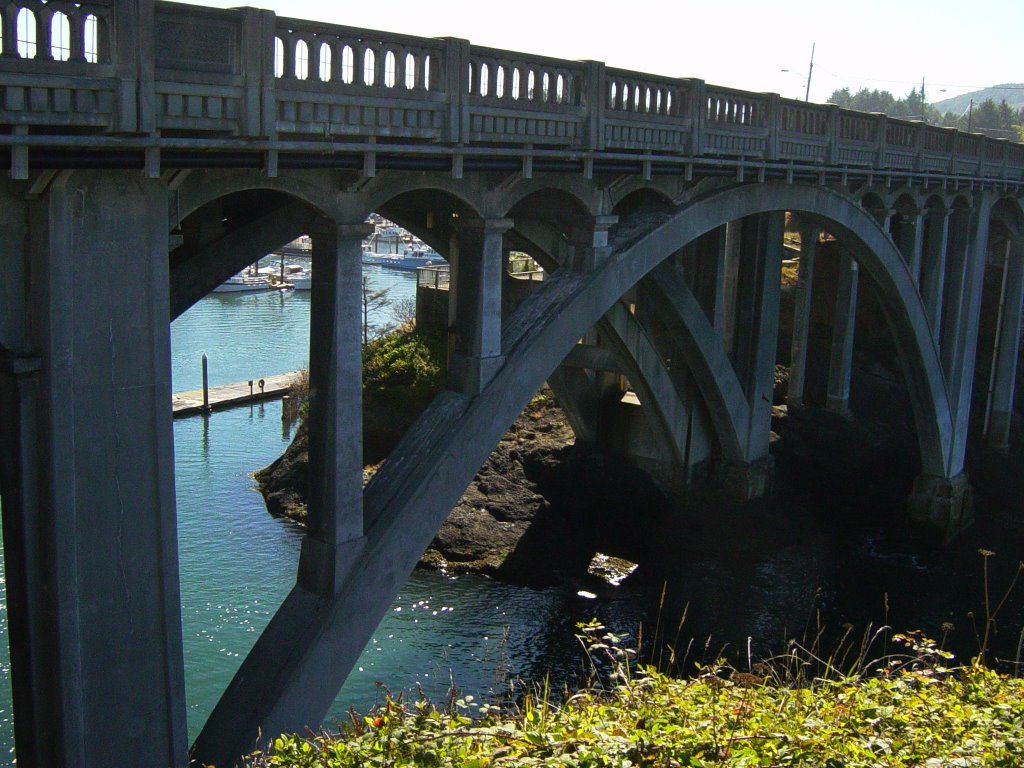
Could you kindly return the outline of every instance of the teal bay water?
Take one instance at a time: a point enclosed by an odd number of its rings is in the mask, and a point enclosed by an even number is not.
[[[183,636],[189,733],[194,738],[236,669],[294,582],[301,532],[294,524],[269,517],[249,473],[278,457],[292,437],[292,428],[282,424],[280,402],[273,402],[175,421],[174,432]],[[507,675],[533,677],[553,668],[567,674],[579,662],[570,642],[576,621],[595,616],[595,605],[566,590],[532,590],[473,577],[452,577],[438,573],[415,572],[395,601],[336,700],[327,722],[344,716],[350,705],[363,712],[382,697],[378,681],[396,691],[421,686],[430,696],[442,700],[452,681],[479,699]],[[201,386],[199,358],[204,351],[210,357],[210,384],[215,385],[298,369],[308,362],[309,293],[272,292],[256,294],[210,294],[172,324],[172,367],[175,392]],[[0,727],[0,765],[13,753],[9,652],[6,640],[6,606],[0,581]],[[391,287],[389,297],[395,300],[415,295],[415,274],[368,266],[364,268],[373,288]],[[636,611],[626,602],[608,604],[596,612],[616,624],[636,625]],[[386,309],[370,323],[382,325],[390,321]]]

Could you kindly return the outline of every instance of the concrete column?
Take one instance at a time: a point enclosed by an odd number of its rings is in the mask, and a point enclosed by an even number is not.
[[[571,261],[576,270],[582,272],[588,272],[598,267],[610,253],[610,248],[608,243],[609,231],[618,221],[618,217],[613,215],[600,215],[592,217],[587,217],[571,227],[570,238],[572,252]]]
[[[947,243],[950,214],[949,210],[928,213],[927,233],[924,238],[920,283],[920,291],[932,332],[937,338],[940,334],[945,280]]]
[[[697,239],[694,255],[693,272],[690,280],[694,294],[704,310],[712,327],[720,331],[725,323],[725,291],[726,227],[722,226]]]
[[[458,231],[457,280],[453,287],[456,299],[456,314],[454,351],[449,364],[449,388],[468,394],[478,394],[486,385],[504,361],[501,346],[501,286],[504,272],[503,253],[503,235],[514,223],[508,218],[460,222]]]
[[[362,486],[362,382],[361,359],[362,298],[361,243],[373,231],[370,224],[341,225],[321,219],[312,229],[313,282],[310,321],[310,346],[309,465],[308,525],[301,549],[298,583],[302,588],[328,597],[336,594],[363,541]]]
[[[3,542],[8,644],[10,649],[14,729],[19,763],[35,766],[62,766],[65,747],[60,738],[55,739],[52,726],[61,716],[61,691],[48,684],[60,652],[57,628],[49,618],[57,612],[52,580],[46,577],[52,571],[53,542],[47,536],[40,507],[36,436],[33,427],[38,405],[40,361],[2,351],[0,356],[0,489],[3,499]]]
[[[721,313],[723,346],[727,354],[731,354],[733,349],[736,314],[736,296],[740,261],[741,221],[733,221],[726,224],[726,229],[724,251],[724,267],[722,304]]]
[[[903,216],[901,222],[899,248],[908,266],[913,280],[916,285],[920,284],[921,265],[923,248],[924,222],[924,214],[920,212]]]
[[[989,396],[986,442],[990,447],[1003,451],[1008,450],[1022,329],[1022,313],[1024,309],[1024,236],[1017,235],[1007,245],[1007,256],[1006,282],[1003,298],[1002,314],[996,353],[995,374],[992,391]]]
[[[37,559],[28,563],[29,577],[52,592],[50,605],[33,604],[30,622],[44,628],[56,645],[30,650],[39,654],[37,690],[59,706],[59,715],[45,723],[57,766],[183,766],[188,763],[179,595],[172,438],[166,189],[158,181],[143,179],[137,171],[74,172],[59,175],[45,194],[31,204],[32,345],[42,362],[35,422],[38,504],[30,524],[39,533]]]
[[[951,216],[946,256],[945,287],[942,299],[942,311],[940,345],[940,356],[947,383],[951,381],[962,362],[965,302],[969,299],[965,290],[969,260],[971,214],[967,209],[953,211]]]
[[[800,259],[794,301],[794,313],[791,348],[790,372],[787,395],[787,406],[791,409],[802,408],[806,381],[807,351],[813,289],[813,271],[820,228],[812,226],[802,226],[800,230],[801,244]]]
[[[781,268],[783,246],[784,216],[782,211],[745,217],[742,222],[741,248],[737,290],[733,359],[735,369],[750,406],[750,420],[747,437],[747,461],[754,461],[768,456],[769,438],[778,332]]]
[[[849,254],[844,252],[841,257],[838,279],[826,405],[827,410],[845,415],[849,413],[849,403],[859,271],[858,265]]]

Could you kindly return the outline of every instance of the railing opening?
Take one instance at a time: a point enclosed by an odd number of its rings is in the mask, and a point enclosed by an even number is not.
[[[505,91],[505,70],[503,66],[499,65],[496,74],[496,79],[495,96],[503,99]]]
[[[354,79],[354,54],[353,49],[347,45],[342,49],[342,81],[347,84],[351,84]]]
[[[363,65],[363,84],[372,86],[375,81],[375,55],[373,49],[365,49]]]
[[[83,27],[84,47],[84,55],[87,62],[92,63],[96,63],[99,58],[99,23],[97,18],[93,13],[86,16]]]
[[[297,40],[295,47],[295,69],[294,74],[297,79],[304,80],[308,78],[309,72],[309,51],[307,43],[303,40]]]
[[[22,58],[35,58],[36,54],[36,18],[34,13],[26,8],[21,8],[17,15],[17,51]]]
[[[319,77],[321,81],[328,82],[331,80],[332,50],[330,46],[326,43],[321,43],[319,50]]]
[[[274,75],[279,78],[284,76],[284,44],[280,37],[275,37],[274,44]]]
[[[55,60],[62,61],[67,61],[70,57],[71,50],[70,45],[71,38],[69,18],[63,13],[58,11],[53,14],[51,21],[51,54]]]
[[[411,90],[415,88],[416,84],[416,59],[411,53],[407,53],[405,61],[405,86],[407,90]]]
[[[394,87],[396,82],[396,58],[393,52],[389,50],[385,53],[384,72],[384,85],[389,88]]]

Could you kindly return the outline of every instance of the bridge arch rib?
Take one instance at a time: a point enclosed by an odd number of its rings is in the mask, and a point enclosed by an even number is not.
[[[948,478],[949,412],[935,350],[916,289],[897,249],[875,221],[848,198],[825,188],[780,184],[726,187],[689,202],[667,218],[612,245],[612,253],[588,273],[560,270],[506,320],[501,331],[504,362],[477,395],[448,391],[441,393],[408,432],[363,493],[365,543],[354,552],[336,597],[318,596],[297,585],[258,640],[196,742],[195,758],[224,764],[249,750],[260,735],[298,729],[319,721],[379,621],[442,522],[491,450],[529,399],[589,328],[612,308],[624,292],[689,241],[725,223],[755,214],[791,210],[822,219],[830,230],[846,238],[847,245],[875,283],[903,357],[917,420],[924,472]]]

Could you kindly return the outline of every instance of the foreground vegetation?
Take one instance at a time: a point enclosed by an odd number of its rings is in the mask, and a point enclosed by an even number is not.
[[[892,637],[902,651],[870,663],[862,652],[844,673],[836,669],[837,659],[823,659],[796,646],[785,656],[741,672],[722,663],[699,667],[690,679],[676,679],[634,662],[619,639],[594,622],[581,629],[593,673],[590,684],[556,705],[546,686],[518,696],[515,706],[494,707],[455,695],[442,709],[423,698],[411,705],[389,695],[382,705],[363,718],[353,712],[338,734],[277,738],[267,752],[251,756],[248,768],[340,768],[350,766],[454,766],[480,768],[493,766],[680,767],[947,768],[957,767],[1016,768],[1024,764],[1024,680],[998,674],[979,663],[947,668],[949,655],[917,632]]]

